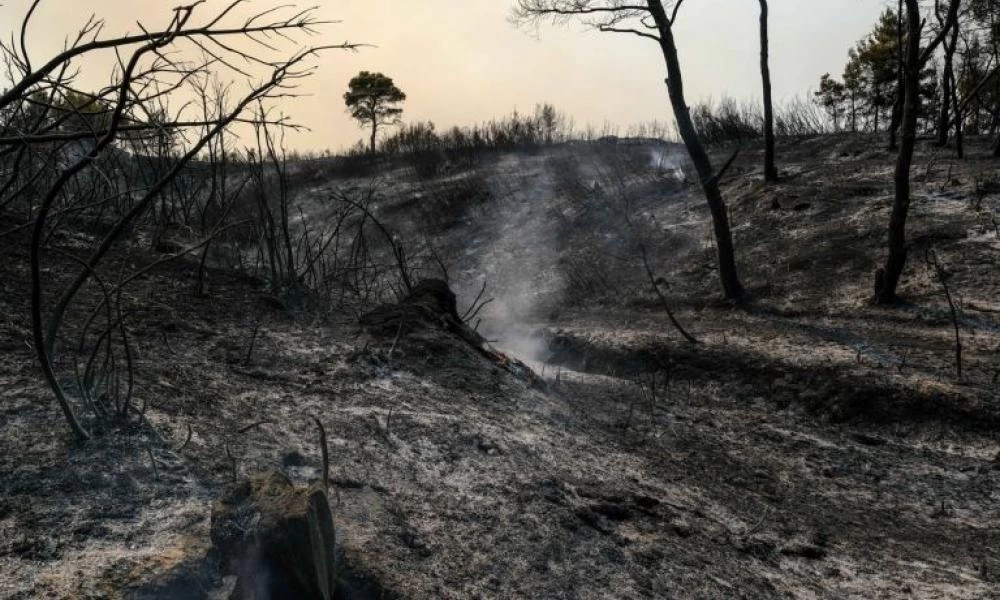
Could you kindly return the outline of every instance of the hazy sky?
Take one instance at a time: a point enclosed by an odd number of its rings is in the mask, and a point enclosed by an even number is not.
[[[549,102],[575,118],[576,124],[609,122],[622,125],[653,120],[670,121],[662,58],[654,42],[633,37],[589,31],[580,23],[518,30],[508,22],[512,0],[320,0],[319,17],[343,21],[325,28],[323,37],[311,40],[315,44],[348,41],[378,45],[356,53],[332,52],[320,61],[317,75],[301,88],[311,96],[289,101],[284,110],[313,129],[290,137],[291,144],[303,149],[341,148],[363,138],[365,134],[346,115],[341,97],[351,76],[362,70],[383,71],[409,95],[404,120],[433,120],[439,127],[479,122],[517,109],[529,113],[538,102]],[[759,97],[758,44],[758,3],[754,0],[686,0],[676,30],[689,103],[705,97]],[[886,0],[771,0],[772,75],[777,99],[806,93],[824,72],[841,73],[848,48],[869,30]],[[32,52],[36,63],[45,58],[92,13],[106,19],[108,32],[136,31],[136,19],[148,26],[163,25],[179,0],[45,0],[32,30]],[[15,23],[30,0],[7,0],[0,9],[0,23]],[[199,9],[204,17],[228,0],[211,0]],[[252,6],[265,7],[289,0],[253,0]]]

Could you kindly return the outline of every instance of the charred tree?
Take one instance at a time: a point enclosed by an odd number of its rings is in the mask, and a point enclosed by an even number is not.
[[[775,148],[774,120],[771,79],[769,65],[769,45],[768,24],[769,14],[767,0],[759,0],[760,6],[760,57],[763,92],[764,115],[765,153],[765,165],[764,176],[766,182],[776,182],[779,177],[776,165]]]
[[[672,23],[659,1],[649,0],[647,4],[660,33],[660,45],[669,75],[666,82],[671,103],[680,134],[698,173],[712,217],[718,255],[720,280],[726,297],[731,300],[742,301],[745,291],[739,279],[728,213],[719,185],[719,175],[715,171],[694,125],[684,94],[683,79],[672,29]]]
[[[896,96],[893,103],[890,128],[889,150],[896,150],[898,146],[897,137],[903,113],[905,80],[905,64],[903,17],[903,0],[898,0],[898,6],[896,14],[896,40],[897,74]]]
[[[949,35],[945,37],[942,43],[944,51],[944,64],[943,69],[941,103],[937,131],[937,145],[943,147],[947,145],[951,128],[954,124],[959,155],[960,159],[963,153],[961,141],[961,122],[960,107],[958,101],[958,88],[954,65],[954,58],[957,51],[960,28],[957,19]],[[939,14],[938,19],[942,27],[946,26]]]
[[[938,119],[937,134],[937,138],[936,142],[939,147],[943,147],[947,145],[951,126],[952,112],[951,110],[952,86],[954,79],[954,60],[955,44],[945,44],[944,49],[944,63],[942,79],[942,100]]]
[[[75,396],[99,419],[127,418],[132,411],[142,420],[146,411],[131,404],[134,379],[133,353],[122,305],[122,287],[153,266],[197,250],[223,229],[225,211],[205,241],[152,263],[127,276],[123,266],[113,286],[98,271],[108,253],[148,217],[153,235],[180,219],[190,225],[199,190],[181,181],[202,150],[229,126],[254,120],[242,116],[249,105],[288,94],[287,89],[311,70],[303,63],[325,48],[353,48],[349,44],[293,50],[286,58],[274,59],[267,52],[234,50],[224,40],[255,39],[255,34],[293,40],[294,34],[310,34],[321,22],[308,11],[282,11],[284,7],[265,9],[247,20],[228,25],[227,14],[245,0],[235,0],[200,26],[192,20],[201,2],[176,8],[167,26],[161,30],[140,28],[141,32],[110,38],[102,35],[102,21],[89,20],[61,51],[34,66],[23,37],[39,1],[34,2],[21,22],[22,44],[0,43],[0,57],[9,68],[10,87],[0,93],[0,112],[19,123],[16,128],[0,123],[0,155],[28,156],[29,186],[13,185],[22,175],[14,168],[0,192],[0,211],[6,206],[23,209],[28,221],[21,227],[30,230],[30,322],[36,355],[44,377],[74,436],[82,441],[91,436],[83,420],[79,419],[55,360],[56,345],[68,309],[82,288],[92,280],[101,292],[98,306],[83,323],[74,361],[80,355],[97,316],[106,307],[107,325],[98,334],[86,368],[77,371]],[[199,90],[197,83],[226,70],[219,63],[242,76],[244,72],[229,66],[235,57],[269,69],[270,77],[249,79],[237,100],[197,121],[182,120],[165,109],[169,97]],[[75,91],[72,64],[107,50],[116,51],[119,61],[110,74],[110,83],[92,94]],[[51,243],[69,210],[86,217],[97,232],[86,258],[59,249]],[[80,270],[62,287],[60,297],[50,306],[47,292],[53,253],[78,264]],[[223,49],[199,61],[186,61],[175,55],[180,44],[194,39]],[[167,139],[185,130],[189,135],[177,155],[167,156]],[[105,355],[104,366],[93,362],[100,351]]]
[[[667,74],[666,85],[678,130],[697,172],[712,217],[718,255],[720,279],[726,298],[736,302],[744,300],[745,291],[739,279],[734,247],[726,206],[718,183],[725,170],[716,171],[695,126],[685,99],[682,73],[672,29],[684,0],[674,2],[670,14],[661,0],[628,3],[621,0],[518,0],[514,13],[515,20],[523,22],[551,19],[557,22],[576,17],[582,19],[598,31],[634,35],[657,42],[665,63]]]
[[[956,23],[960,0],[954,0],[949,7],[946,25],[938,35],[922,50],[920,44],[922,24],[918,0],[906,0],[907,24],[904,101],[899,151],[894,176],[895,195],[888,230],[888,254],[885,266],[877,271],[875,277],[875,301],[879,304],[894,304],[897,300],[897,288],[907,261],[906,223],[911,196],[910,175],[916,143],[918,118],[920,109],[920,72],[934,51]]]
[[[949,74],[950,80],[949,91],[951,96],[942,96],[942,104],[947,105],[950,100],[952,108],[955,132],[956,152],[958,158],[963,160],[964,156],[963,108],[959,100],[959,84],[953,65]],[[946,51],[952,55],[952,61],[957,48],[959,35],[959,24],[957,21],[952,28],[950,44],[945,42]]]

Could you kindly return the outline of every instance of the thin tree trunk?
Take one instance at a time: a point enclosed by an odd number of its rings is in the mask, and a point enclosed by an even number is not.
[[[655,22],[660,35],[659,43],[665,60],[668,76],[666,83],[678,129],[697,171],[712,216],[718,254],[720,279],[726,298],[740,302],[745,297],[745,291],[739,279],[727,210],[718,183],[718,176],[714,171],[709,157],[698,135],[685,100],[681,69],[670,21],[660,0],[647,0],[647,4]]]
[[[879,132],[879,122],[880,118],[881,110],[879,106],[878,101],[873,101],[873,113],[874,118],[873,133],[877,135]],[[875,91],[875,98],[880,98],[880,91],[877,86],[874,91]]]
[[[776,182],[779,178],[775,160],[775,148],[774,123],[772,96],[772,89],[769,65],[768,7],[767,0],[759,0],[761,12],[760,17],[760,58],[763,88],[765,143],[765,182]]]
[[[941,147],[947,146],[951,124],[952,112],[950,108],[955,94],[954,57],[957,47],[958,28],[956,27],[952,34],[950,44],[945,44],[944,51],[944,63],[941,110],[939,116],[937,145]],[[957,105],[955,105],[956,111],[953,117],[958,120]]]
[[[956,151],[958,159],[964,159],[964,143],[963,120],[963,111],[958,98],[957,82],[953,71],[951,85],[951,99],[953,107],[955,126]]]
[[[204,289],[205,273],[207,264],[207,260],[211,245],[211,241],[204,246],[199,262],[198,273],[195,289],[195,295],[198,297],[204,297],[205,295]]]
[[[372,129],[370,141],[370,153],[375,155],[376,149],[377,130],[378,124],[377,120],[372,120]]]
[[[950,124],[951,114],[950,107],[952,72],[953,66],[952,54],[946,48],[944,70],[942,81],[942,98],[938,122],[938,127],[936,144],[940,147],[946,146],[949,138]]]
[[[901,138],[894,179],[895,195],[888,231],[888,257],[884,268],[876,272],[875,291],[877,304],[891,304],[897,301],[897,287],[906,263],[907,256],[906,233],[906,223],[910,201],[910,173],[916,142],[916,133],[919,109],[920,33],[921,26],[918,0],[906,0],[908,26],[905,83],[904,107],[901,125]]]
[[[963,109],[959,102],[958,91],[958,82],[953,64],[953,57],[957,50],[957,46],[959,38],[959,25],[956,21],[952,28],[950,44],[945,47],[946,53],[951,55],[952,67],[949,74],[950,80],[950,91],[955,123],[956,147],[957,155],[959,159],[964,159],[963,118]],[[945,102],[949,100],[946,97]]]
[[[889,150],[896,150],[898,145],[897,140],[897,135],[903,110],[905,78],[904,70],[903,31],[903,0],[898,0],[897,19],[897,83],[896,92],[891,115]]]
[[[857,96],[856,92],[852,91],[851,96],[851,129],[852,133],[857,133]]]
[[[920,36],[922,27],[919,0],[906,0],[907,14],[907,25],[905,79],[905,100],[901,128],[901,139],[894,180],[895,186],[895,196],[888,231],[888,255],[885,267],[876,271],[875,284],[875,299],[878,304],[888,304],[896,302],[898,284],[906,263],[907,253],[905,230],[910,200],[910,174],[915,148],[920,105],[920,74],[922,67],[953,27],[957,28],[958,13],[962,0],[951,0],[947,21],[939,34],[922,50]]]

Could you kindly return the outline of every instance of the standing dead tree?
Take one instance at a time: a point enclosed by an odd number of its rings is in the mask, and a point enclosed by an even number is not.
[[[576,17],[599,31],[633,35],[656,42],[663,56],[667,73],[666,84],[678,130],[697,171],[712,217],[719,263],[719,273],[724,294],[728,299],[738,302],[744,300],[745,292],[739,278],[727,208],[718,183],[725,170],[716,171],[695,126],[685,98],[681,66],[672,30],[684,0],[669,2],[659,0],[517,0],[513,14],[514,22],[527,23],[549,20],[559,23]]]
[[[943,147],[947,145],[951,126],[953,96],[956,95],[954,89],[956,83],[955,68],[955,57],[958,45],[959,27],[955,26],[951,35],[943,41],[944,54],[943,59],[943,74],[941,80],[941,101],[937,129],[937,145]],[[937,20],[941,28],[945,27],[944,18],[940,11],[935,11]]]
[[[891,110],[889,130],[889,141],[888,150],[893,151],[898,149],[898,135],[903,113],[905,81],[905,61],[903,15],[903,0],[897,0],[898,5],[895,15],[896,34],[894,42],[896,59],[896,91]]]
[[[771,78],[769,64],[769,37],[768,33],[769,11],[767,0],[759,0],[760,8],[760,63],[762,79],[764,113],[765,163],[764,176],[766,182],[776,182],[779,178],[775,157],[776,147],[774,129],[774,119]]]
[[[920,77],[921,71],[935,51],[956,24],[961,0],[951,0],[945,23],[939,33],[922,48],[921,35],[924,25],[918,0],[906,0],[907,16],[906,55],[904,69],[904,101],[900,145],[894,176],[895,194],[888,230],[888,254],[885,266],[877,270],[875,276],[875,301],[879,304],[894,304],[897,300],[897,288],[907,260],[906,224],[911,196],[911,168],[916,145],[917,129],[921,103]]]
[[[61,324],[74,298],[91,279],[99,283],[108,320],[89,359],[83,382],[103,381],[115,393],[117,413],[128,416],[132,386],[132,358],[122,306],[122,285],[132,279],[121,272],[118,285],[110,286],[98,277],[98,267],[117,243],[143,225],[143,218],[173,218],[190,214],[191,194],[176,184],[199,154],[231,125],[255,121],[244,116],[248,108],[268,99],[293,94],[296,81],[312,73],[308,61],[323,49],[353,49],[351,44],[290,49],[282,59],[270,58],[282,43],[295,42],[294,34],[313,34],[322,23],[308,10],[274,6],[240,18],[248,0],[234,0],[199,23],[201,1],[175,8],[163,28],[140,27],[141,33],[112,37],[103,35],[103,22],[91,18],[62,51],[42,62],[35,62],[27,51],[31,20],[42,0],[35,0],[20,24],[16,41],[0,44],[0,57],[6,64],[13,85],[0,95],[0,173],[0,216],[23,215],[23,228],[30,229],[31,315],[34,348],[46,380],[77,439],[87,439],[90,435],[62,384],[53,359]],[[44,276],[48,257],[61,252],[50,247],[67,215],[92,218],[100,235],[86,258],[69,256],[80,269],[64,287],[59,299],[47,311]],[[168,100],[205,89],[193,84],[227,71],[243,83],[230,85],[236,99],[213,114],[192,120],[164,112]],[[107,86],[91,94],[78,90],[74,76],[79,67],[106,50],[119,56]],[[136,184],[136,168],[149,154],[149,138],[163,140],[166,134],[178,136],[179,152],[173,152],[160,142],[159,169],[150,180]],[[124,372],[125,398],[116,394]],[[94,378],[99,355],[104,375]],[[83,97],[85,110],[67,99]],[[94,408],[83,389],[80,398]],[[93,412],[99,417],[108,412],[98,409]],[[161,212],[151,211],[159,200]],[[185,59],[193,50],[198,59]]]

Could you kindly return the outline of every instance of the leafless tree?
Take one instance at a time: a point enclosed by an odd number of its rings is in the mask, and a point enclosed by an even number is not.
[[[889,150],[897,150],[899,129],[903,114],[905,82],[905,69],[904,24],[903,20],[904,8],[904,0],[897,0],[895,44],[896,48],[897,76],[896,92],[891,112],[889,130]]]
[[[921,35],[924,25],[918,0],[906,0],[907,35],[905,40],[906,46],[904,100],[900,145],[894,177],[895,195],[888,231],[888,254],[885,266],[877,271],[875,277],[875,301],[880,304],[891,304],[897,301],[897,287],[907,260],[906,223],[910,202],[910,177],[913,157],[916,145],[917,128],[920,109],[920,72],[937,48],[956,24],[961,1],[954,0],[950,3],[945,23],[940,32],[922,48]]]
[[[727,208],[718,183],[726,168],[716,171],[694,124],[685,98],[681,66],[674,37],[673,28],[684,0],[669,2],[658,0],[517,0],[513,15],[514,22],[523,24],[547,20],[559,23],[576,17],[599,31],[637,36],[656,42],[663,56],[667,73],[666,83],[678,130],[697,171],[712,217],[717,246],[721,284],[726,297],[737,302],[744,300],[745,292],[739,278]]]
[[[314,34],[322,23],[310,12],[287,7],[267,7],[244,18],[238,17],[248,0],[234,0],[199,22],[202,0],[173,9],[164,28],[140,27],[140,33],[117,36],[104,36],[104,23],[91,17],[60,53],[37,62],[27,51],[32,17],[43,0],[33,0],[12,41],[0,43],[0,55],[13,85],[0,95],[0,165],[4,176],[0,188],[0,213],[23,215],[23,224],[9,231],[30,230],[31,314],[34,347],[45,378],[76,437],[86,440],[90,433],[78,417],[55,370],[53,355],[63,317],[79,291],[93,279],[101,289],[108,319],[83,372],[83,382],[93,383],[98,354],[103,354],[102,380],[117,394],[121,373],[128,379],[125,396],[116,400],[117,411],[127,417],[131,408],[131,355],[121,300],[122,285],[133,278],[122,274],[113,286],[102,280],[97,269],[114,245],[149,215],[162,219],[190,216],[190,192],[175,184],[205,148],[231,126],[256,120],[246,110],[268,99],[293,94],[297,81],[312,72],[307,62],[321,50],[354,48],[346,43],[333,46],[299,47],[294,34]],[[80,268],[53,305],[46,310],[45,277],[47,256],[66,253],[48,246],[66,215],[91,215],[102,234],[86,258],[66,256]],[[235,100],[204,118],[189,120],[181,109],[171,115],[162,110],[170,97],[186,97],[193,83],[225,71],[245,83],[231,86]],[[105,87],[91,94],[78,89],[75,75],[96,53],[111,50],[119,60]],[[150,180],[136,185],[136,169],[149,155],[149,139],[163,140],[168,136],[178,136],[179,149],[174,153],[161,145],[154,162],[161,167]],[[113,338],[125,365],[114,366]],[[279,43],[296,44],[280,59]],[[68,100],[84,97],[84,108]],[[89,404],[90,397],[81,390],[82,399]],[[151,210],[160,201],[161,214]]]
[[[759,0],[760,6],[760,63],[762,78],[764,113],[765,159],[765,182],[776,182],[779,178],[776,164],[775,151],[774,116],[773,107],[771,78],[769,64],[769,37],[768,33],[769,15],[767,0]]]

